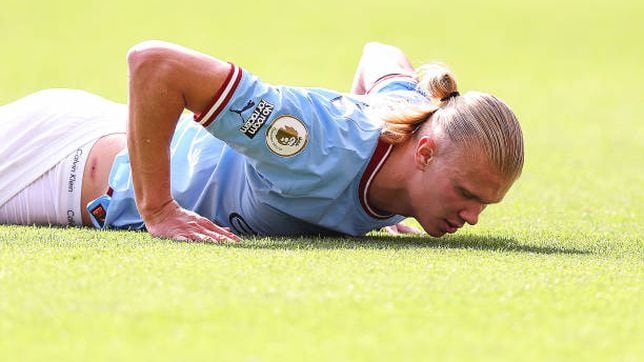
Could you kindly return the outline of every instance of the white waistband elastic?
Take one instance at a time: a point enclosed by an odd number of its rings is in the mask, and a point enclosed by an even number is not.
[[[89,153],[95,141],[82,145],[62,161],[62,172],[60,174],[59,184],[62,189],[60,190],[59,203],[61,210],[58,212],[64,212],[67,225],[82,225],[81,208],[81,200],[83,172]]]

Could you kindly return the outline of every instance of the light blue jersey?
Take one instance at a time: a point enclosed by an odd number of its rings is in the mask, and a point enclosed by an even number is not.
[[[229,227],[237,234],[272,235],[331,235],[336,234],[363,235],[369,231],[401,222],[404,216],[385,214],[370,206],[367,197],[370,184],[393,147],[379,141],[381,126],[367,117],[368,98],[315,88],[303,88],[268,85],[241,68],[232,65],[227,79],[207,110],[193,118],[187,115],[181,117],[171,143],[171,194],[182,207],[194,211],[221,226]],[[121,229],[142,229],[144,224],[136,208],[128,154],[124,151],[116,157],[109,179],[111,189],[103,227]],[[385,78],[370,92],[374,93],[393,92],[417,102],[427,101],[416,89],[416,82],[410,77],[393,76]],[[95,209],[90,214],[98,215]]]

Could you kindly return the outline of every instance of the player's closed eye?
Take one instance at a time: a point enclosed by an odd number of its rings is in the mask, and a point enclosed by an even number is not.
[[[473,195],[466,190],[461,188],[460,191],[461,195],[466,199],[470,200],[475,199],[474,195]]]

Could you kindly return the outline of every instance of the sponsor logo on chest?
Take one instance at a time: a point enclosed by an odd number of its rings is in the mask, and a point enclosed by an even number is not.
[[[274,105],[262,99],[259,103],[255,108],[249,118],[244,122],[240,128],[240,132],[244,133],[248,137],[252,139],[258,132],[262,127],[268,119],[272,113],[274,109]]]

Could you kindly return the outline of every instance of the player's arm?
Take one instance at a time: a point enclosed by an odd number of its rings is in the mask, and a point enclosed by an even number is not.
[[[181,208],[172,197],[170,186],[170,143],[180,115],[186,108],[195,113],[200,113],[208,106],[214,95],[223,84],[230,68],[229,64],[198,52],[175,45],[157,41],[148,41],[135,46],[128,52],[127,58],[129,73],[129,98],[128,102],[129,114],[127,140],[137,207],[150,233],[156,236],[187,240],[211,240],[220,241],[239,240],[236,236],[229,231],[196,214]]]
[[[353,80],[351,92],[355,94],[365,94],[378,82],[389,76],[400,75],[415,77],[415,70],[402,50],[394,46],[375,42],[370,42],[365,45]]]

